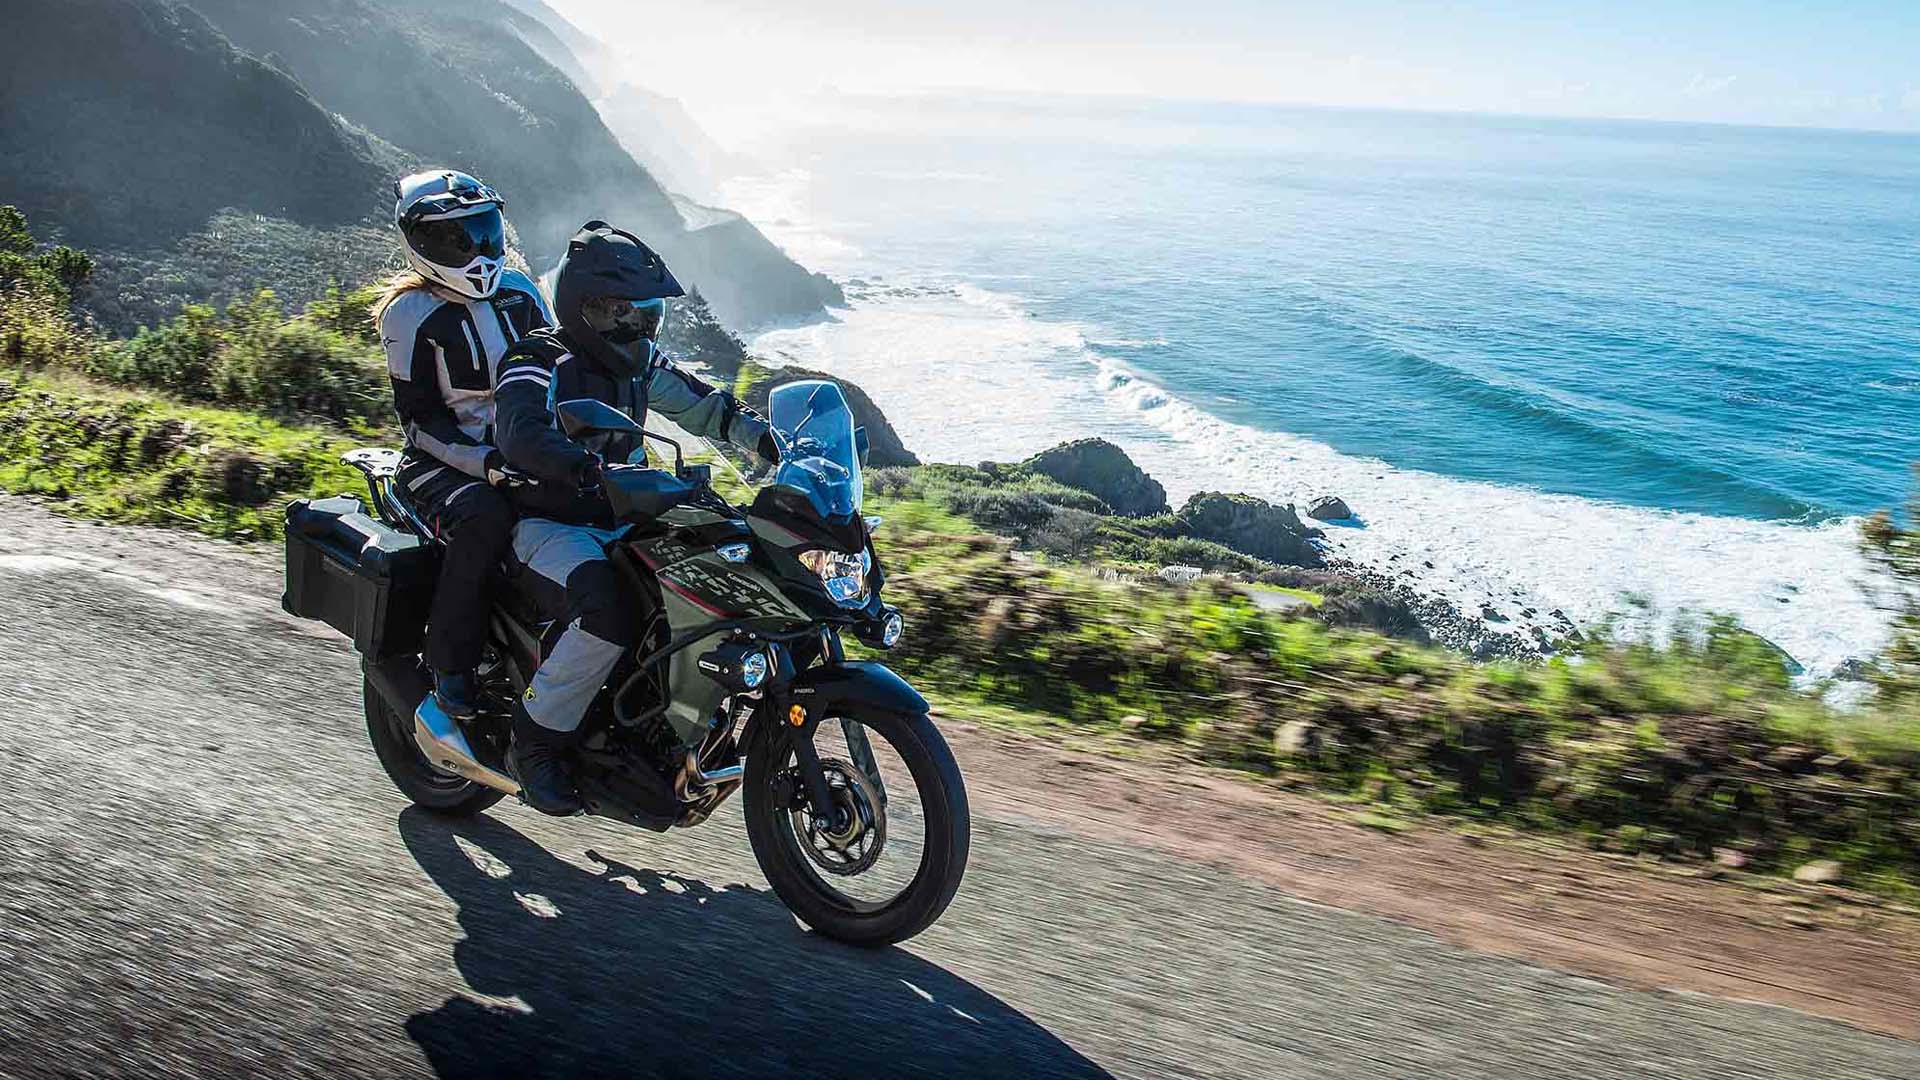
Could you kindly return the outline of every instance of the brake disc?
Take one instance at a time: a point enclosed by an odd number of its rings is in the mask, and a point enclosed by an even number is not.
[[[809,858],[824,871],[839,876],[851,876],[868,870],[879,857],[886,839],[886,816],[884,807],[867,776],[847,762],[833,758],[822,758],[821,765],[837,815],[845,824],[839,831],[832,830],[832,820],[824,820],[808,806],[798,806],[790,811],[793,828]]]

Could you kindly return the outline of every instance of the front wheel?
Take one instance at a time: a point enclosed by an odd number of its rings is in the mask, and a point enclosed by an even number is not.
[[[929,927],[948,907],[964,875],[970,843],[969,805],[959,768],[942,736],[927,715],[845,710],[818,723],[811,738],[826,775],[833,808],[827,814],[808,804],[791,739],[805,736],[758,721],[748,750],[742,795],[747,832],[757,860],[779,898],[818,934],[852,944],[877,947],[902,941]]]

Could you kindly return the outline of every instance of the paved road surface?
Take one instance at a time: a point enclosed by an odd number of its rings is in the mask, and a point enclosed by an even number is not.
[[[1311,905],[1217,871],[1015,820],[976,819],[973,868],[944,922],[903,948],[862,953],[809,937],[765,890],[733,813],[699,829],[660,837],[593,821],[552,822],[511,804],[457,825],[413,811],[389,788],[365,742],[354,658],[342,642],[280,616],[274,556],[160,534],[68,524],[20,500],[0,500],[0,652],[8,662],[0,770],[0,1074],[27,1076],[748,1076],[787,1073],[830,1076],[1650,1077],[1920,1077],[1920,1047],[1778,1009],[1621,989],[1459,949],[1400,924]]]

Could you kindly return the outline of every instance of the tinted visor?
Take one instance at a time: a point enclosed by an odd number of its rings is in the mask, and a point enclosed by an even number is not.
[[[458,268],[464,267],[477,257],[498,259],[504,256],[504,219],[498,208],[490,208],[482,212],[451,218],[420,222],[412,226],[409,239],[415,251],[423,258],[438,265]]]
[[[666,307],[664,299],[636,300],[614,297],[595,297],[586,301],[581,309],[587,323],[614,345],[629,344],[642,339],[656,341],[665,317]]]

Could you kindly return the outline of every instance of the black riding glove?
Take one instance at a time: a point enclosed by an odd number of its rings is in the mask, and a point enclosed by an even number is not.
[[[587,456],[576,471],[576,482],[580,491],[589,494],[597,494],[601,493],[602,464],[598,457]]]
[[[498,487],[506,484],[514,475],[502,454],[497,450],[490,450],[485,456],[483,464],[484,477],[488,484]]]

